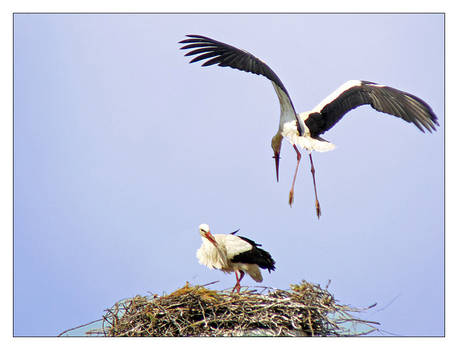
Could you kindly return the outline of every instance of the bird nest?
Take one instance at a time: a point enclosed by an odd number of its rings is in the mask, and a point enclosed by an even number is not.
[[[359,319],[350,314],[368,309],[358,309],[343,305],[339,305],[327,289],[323,289],[319,286],[304,281],[300,284],[292,285],[289,291],[260,287],[254,290],[246,290],[238,294],[227,291],[217,291],[208,289],[203,286],[193,286],[188,283],[183,287],[168,295],[160,296],[155,295],[147,297],[139,296],[118,302],[103,316],[101,329],[86,332],[86,334],[110,336],[157,336],[161,337],[202,336],[350,336],[367,334],[377,330],[378,323]]]

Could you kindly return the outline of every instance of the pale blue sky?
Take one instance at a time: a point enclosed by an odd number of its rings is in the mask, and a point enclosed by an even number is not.
[[[100,318],[105,309],[120,299],[140,294],[171,292],[185,283],[202,284],[218,280],[217,289],[232,287],[236,277],[199,266],[194,253],[202,243],[196,227],[206,221],[215,233],[228,233],[240,228],[240,233],[263,244],[277,262],[277,271],[264,274],[264,285],[285,289],[303,279],[324,285],[331,279],[330,290],[342,303],[365,307],[378,301],[379,307],[364,317],[382,323],[381,328],[398,335],[442,335],[444,331],[444,133],[444,37],[442,15],[74,15],[24,15],[15,15],[14,26],[14,335],[55,335],[66,329]],[[266,79],[226,68],[190,65],[177,44],[187,34],[203,34],[249,51],[267,62],[283,81],[299,113],[310,109],[349,78],[370,80],[410,92],[426,101],[437,114],[441,126],[435,134],[422,134],[413,125],[364,107],[350,113],[324,137],[337,145],[336,151],[314,154],[318,191],[323,214],[319,221],[315,216],[313,190],[308,161],[305,156],[298,175],[295,205],[290,209],[287,200],[296,159],[294,150],[284,142],[279,180],[276,184],[270,141],[278,126],[279,108],[272,85]],[[256,285],[248,277],[241,285]]]

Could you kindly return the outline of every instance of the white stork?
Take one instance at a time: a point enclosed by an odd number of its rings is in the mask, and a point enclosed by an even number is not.
[[[216,64],[223,67],[230,67],[247,72],[265,76],[271,81],[279,100],[281,111],[279,129],[272,139],[271,146],[274,153],[277,182],[279,178],[279,165],[281,145],[284,136],[291,143],[297,155],[297,163],[289,196],[289,204],[292,205],[294,197],[294,186],[301,156],[297,147],[308,149],[315,194],[317,216],[320,217],[321,211],[316,189],[315,174],[311,151],[325,152],[334,149],[334,145],[319,136],[330,129],[349,111],[359,106],[367,104],[371,105],[375,110],[395,116],[412,123],[424,133],[424,128],[431,132],[438,125],[437,118],[430,107],[421,99],[413,95],[391,87],[367,81],[351,80],[345,83],[310,111],[298,114],[296,112],[288,92],[279,78],[265,62],[246,51],[201,35],[186,35],[191,39],[185,39],[178,43],[187,44],[180,49],[194,49],[184,56],[198,55],[189,62],[191,63],[206,59],[202,66],[208,66]]]
[[[259,268],[268,269],[269,272],[275,270],[275,262],[269,253],[259,247],[260,245],[249,239],[244,237],[234,235],[238,230],[230,234],[211,234],[209,225],[202,223],[199,227],[199,232],[202,238],[202,244],[196,253],[199,263],[213,269],[219,269],[226,273],[235,272],[236,278],[236,284],[232,291],[236,290],[240,293],[240,283],[246,272],[257,282],[262,282],[263,278]]]

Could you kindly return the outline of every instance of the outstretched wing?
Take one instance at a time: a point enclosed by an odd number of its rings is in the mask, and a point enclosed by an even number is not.
[[[310,131],[312,136],[316,137],[330,129],[349,111],[359,106],[368,104],[378,111],[399,117],[408,122],[413,123],[424,133],[424,128],[431,132],[436,129],[435,125],[439,126],[436,116],[430,107],[421,99],[413,95],[394,88],[367,81],[352,80],[345,83],[315,107],[309,117],[305,122]]]
[[[275,73],[265,62],[246,51],[201,35],[187,35],[188,39],[183,40],[178,43],[187,44],[180,49],[194,49],[185,54],[185,56],[192,56],[197,55],[189,62],[192,63],[204,60],[202,67],[218,64],[217,65],[223,67],[229,67],[243,71],[263,76],[270,80],[273,84],[281,105],[281,110],[288,110],[294,113],[294,117],[297,118],[291,99],[286,89],[280,79]],[[298,129],[301,135],[304,133],[298,121]]]
[[[288,96],[288,92],[281,81],[268,65],[258,58],[246,51],[204,36],[196,35],[187,35],[190,39],[184,39],[178,43],[187,44],[180,49],[195,49],[185,54],[185,56],[191,56],[198,55],[189,62],[192,63],[207,59],[201,66],[208,66],[216,64],[222,67],[229,67],[251,73],[264,76],[270,80],[283,90]]]

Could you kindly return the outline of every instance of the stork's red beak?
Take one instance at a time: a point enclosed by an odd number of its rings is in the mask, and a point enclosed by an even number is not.
[[[210,232],[206,232],[205,235],[206,238],[216,247],[217,247],[217,243],[215,239],[211,233]]]
[[[279,165],[280,157],[279,152],[275,152],[273,158],[275,159],[275,163],[276,175],[277,183],[279,180]]]

